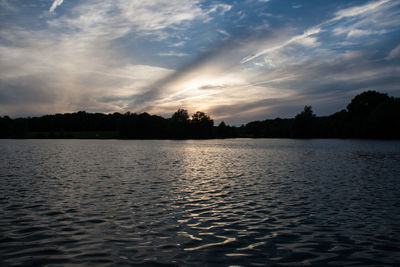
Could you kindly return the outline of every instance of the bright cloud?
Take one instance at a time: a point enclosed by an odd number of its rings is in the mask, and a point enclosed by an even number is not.
[[[373,12],[378,8],[387,3],[391,1],[392,0],[381,0],[379,1],[373,1],[367,4],[363,5],[340,10],[341,11],[336,12],[336,16],[332,19],[335,20],[339,20],[345,18],[358,16],[367,14],[371,12]]]
[[[291,37],[290,39],[284,42],[279,44],[276,46],[270,47],[255,54],[244,58],[242,59],[241,63],[245,63],[253,60],[261,56],[275,51],[283,48],[289,45],[294,43],[298,43],[308,45],[312,43],[314,45],[312,46],[317,45],[316,39],[312,37],[311,36],[320,32],[322,30],[318,27],[315,27],[308,29],[302,34]]]
[[[180,53],[172,51],[168,51],[170,52],[166,52],[158,53],[159,56],[167,56],[182,57],[188,56],[188,54],[184,53]]]
[[[51,11],[51,13],[55,11],[55,9],[63,3],[63,0],[54,0],[49,10],[50,13]]]

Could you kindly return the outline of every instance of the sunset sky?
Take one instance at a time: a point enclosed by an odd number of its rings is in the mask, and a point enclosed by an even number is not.
[[[400,0],[375,0],[371,1],[351,0],[245,0],[241,1],[141,0],[0,0],[0,114],[12,117],[28,116],[81,111],[110,113],[145,112],[169,117],[179,108],[189,109],[189,114],[199,110],[209,113],[215,120],[237,125],[251,121],[279,117],[293,117],[306,105],[311,105],[316,115],[329,115],[344,108],[355,95],[366,90],[376,90],[400,97]]]

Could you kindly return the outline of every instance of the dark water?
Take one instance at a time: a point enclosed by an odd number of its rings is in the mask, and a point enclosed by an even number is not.
[[[71,264],[94,265],[147,265],[166,264],[190,266],[237,265],[305,265],[326,266],[361,265],[394,266],[400,262],[400,141],[302,140],[273,140],[150,141],[84,140],[0,140],[0,265],[67,265]]]

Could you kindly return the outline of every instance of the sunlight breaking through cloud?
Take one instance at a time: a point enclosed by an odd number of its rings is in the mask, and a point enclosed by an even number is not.
[[[82,110],[104,112],[150,112],[169,117],[179,106],[202,111],[231,123],[241,123],[248,120],[290,116],[305,104],[312,105],[317,114],[328,114],[341,108],[338,103],[346,103],[352,95],[366,89],[382,89],[393,95],[399,95],[399,64],[400,2],[391,0],[370,1],[356,5],[344,1],[284,5],[277,1],[217,2],[171,0],[167,2],[159,0],[139,1],[110,0],[70,1],[54,0],[50,8],[42,3],[14,5],[7,1],[14,15],[4,17],[7,27],[0,28],[0,57],[0,106],[2,111],[11,116],[31,115]],[[55,13],[52,16],[43,16],[43,12]],[[319,13],[318,17],[309,15]]]

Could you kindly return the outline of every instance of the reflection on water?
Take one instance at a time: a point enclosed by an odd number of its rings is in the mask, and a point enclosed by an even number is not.
[[[0,265],[25,264],[43,265],[48,264],[122,265],[166,263],[180,265],[333,265],[369,265],[390,266],[400,262],[400,167],[400,141],[304,140],[240,140],[177,141],[55,140],[0,140]]]

